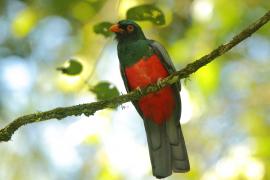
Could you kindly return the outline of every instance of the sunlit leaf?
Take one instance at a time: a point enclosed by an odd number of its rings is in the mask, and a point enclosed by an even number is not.
[[[81,73],[83,68],[82,64],[79,61],[72,59],[68,61],[68,66],[66,67],[60,67],[56,69],[63,72],[62,73],[69,75],[77,75]]]
[[[104,81],[103,82],[99,82],[98,84],[93,87],[90,88],[90,91],[94,93],[95,93],[97,99],[100,100],[104,100],[111,99],[111,98],[119,96],[119,94],[120,94],[118,90],[115,86],[108,82]]]
[[[90,19],[95,14],[95,10],[89,3],[85,2],[81,1],[83,2],[78,1],[77,3],[72,6],[72,8],[71,12],[73,16],[77,19],[81,21],[86,21]]]
[[[112,166],[110,166],[106,163],[109,161],[106,161],[102,163],[102,166],[99,173],[98,174],[98,179],[101,180],[121,180],[125,178],[121,178],[121,176],[116,172],[118,171],[113,171],[111,167]]]
[[[35,11],[33,9],[29,8],[18,13],[16,17],[12,23],[12,31],[15,36],[20,37],[24,37],[33,29],[36,24],[37,20],[37,15]]]
[[[195,76],[201,89],[207,94],[209,95],[215,91],[218,87],[219,82],[220,64],[215,62],[214,62],[202,68],[196,72],[194,76]]]
[[[95,25],[94,25],[93,29],[96,34],[101,34],[106,37],[108,37],[112,35],[113,33],[109,31],[109,29],[112,24],[113,23],[107,22],[103,22],[99,23]]]
[[[150,21],[155,24],[158,25],[164,25],[165,23],[165,18],[164,14],[159,8],[154,5],[150,4],[144,4],[146,5],[141,5],[131,8],[127,11],[127,19],[130,19],[138,21]]]
[[[91,144],[94,145],[92,144],[96,145],[100,143],[100,139],[98,135],[94,134],[96,135],[90,135],[85,138],[84,141],[85,144]]]

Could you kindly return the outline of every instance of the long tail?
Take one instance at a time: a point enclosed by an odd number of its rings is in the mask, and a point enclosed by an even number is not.
[[[179,140],[177,144],[174,144],[170,143],[171,150],[172,162],[172,169],[174,172],[178,172],[182,173],[187,172],[190,170],[190,166],[187,152],[183,135],[180,124],[177,129],[178,134],[179,138]]]
[[[184,140],[179,121],[178,120],[177,124],[173,117],[165,123],[161,125],[156,124],[150,120],[144,120],[147,137],[152,168],[153,175],[157,178],[164,178],[171,175],[173,170],[173,172],[186,172],[190,169],[188,157],[186,148]]]

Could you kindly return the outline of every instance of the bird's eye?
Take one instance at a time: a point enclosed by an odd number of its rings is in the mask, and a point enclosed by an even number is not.
[[[128,33],[129,32],[133,32],[134,30],[134,26],[132,25],[128,25],[127,28]]]

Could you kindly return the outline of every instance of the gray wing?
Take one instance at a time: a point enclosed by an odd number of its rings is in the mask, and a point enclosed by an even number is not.
[[[125,87],[127,92],[130,92],[130,90],[126,76],[124,69],[125,68],[120,65],[120,71],[122,78],[124,82]]]
[[[176,71],[174,64],[173,64],[169,55],[164,47],[159,43],[153,40],[150,40],[150,45],[153,49],[156,54],[158,55],[164,65],[169,72],[170,74]],[[178,84],[177,82],[177,87],[180,92],[181,88],[180,80]]]

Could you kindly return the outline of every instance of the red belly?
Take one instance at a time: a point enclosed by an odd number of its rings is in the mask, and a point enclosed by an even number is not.
[[[173,111],[175,107],[175,101],[172,87],[166,87],[157,92],[149,94],[141,98],[138,102],[139,107],[146,119],[149,119],[153,121],[158,124],[161,124],[172,116]],[[125,71],[127,79],[129,86],[132,90],[138,87],[145,87],[152,83],[156,83],[159,78],[163,78],[169,75],[168,71],[167,71],[156,54],[155,54],[147,59],[141,59],[135,64],[131,66],[126,68]]]

